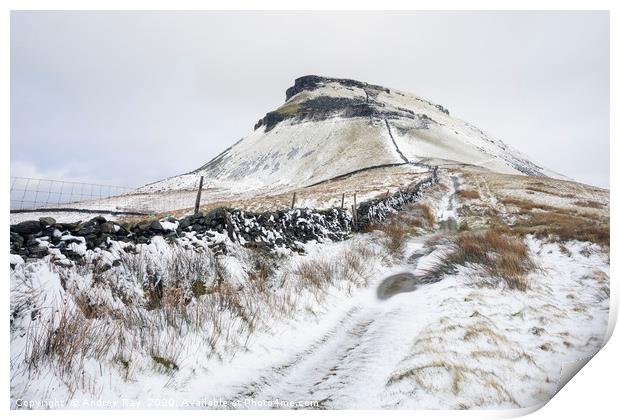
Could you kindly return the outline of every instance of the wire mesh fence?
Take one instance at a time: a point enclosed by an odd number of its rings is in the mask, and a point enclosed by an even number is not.
[[[11,177],[10,200],[10,210],[29,210],[68,206],[79,202],[82,207],[94,209],[98,206],[104,205],[104,200],[113,197],[129,193],[134,189],[128,187],[56,180],[21,177]]]

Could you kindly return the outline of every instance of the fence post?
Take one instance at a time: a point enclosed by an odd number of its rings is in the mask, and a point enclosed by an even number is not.
[[[227,231],[229,238],[232,242],[235,242],[235,237],[234,233],[235,233],[231,218],[229,212],[225,210],[224,213],[224,217]]]
[[[296,192],[294,192],[293,195],[291,205],[291,209],[294,209],[296,198]]]
[[[200,177],[198,192],[197,193],[197,194],[194,212],[194,214],[197,214],[199,210],[201,197],[201,193],[203,184],[203,176]]]
[[[345,195],[343,192],[341,202],[341,209],[345,208],[344,207],[344,201]]]
[[[356,198],[356,193],[354,193],[353,200],[353,217],[354,221],[355,231],[358,231],[357,205]]]

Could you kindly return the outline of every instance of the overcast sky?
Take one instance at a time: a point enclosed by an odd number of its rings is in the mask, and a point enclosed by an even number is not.
[[[284,93],[297,77],[308,74],[351,78],[418,94],[448,108],[452,115],[468,121],[530,156],[534,161],[579,181],[609,187],[609,14],[603,12],[11,12],[11,176],[31,176],[137,186],[197,168],[252,130],[255,121],[284,102]]]

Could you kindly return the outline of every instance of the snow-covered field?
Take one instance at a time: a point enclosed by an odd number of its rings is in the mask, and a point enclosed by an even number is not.
[[[254,212],[273,211],[290,208],[293,194],[296,196],[295,208],[327,209],[344,205],[347,209],[352,205],[354,193],[358,203],[406,189],[428,175],[428,169],[411,164],[402,166],[372,169],[312,186],[300,188],[266,189],[252,190],[233,194],[205,186],[201,196],[201,211],[207,211],[219,207],[230,207]],[[156,214],[174,214],[177,218],[193,212],[197,190],[172,190],[163,192],[132,194],[97,200],[96,202],[81,202],[77,208],[122,211],[127,210],[152,212]],[[45,216],[50,216],[61,222],[72,222],[92,218],[96,214],[79,212],[43,212],[13,213],[9,216],[12,224]],[[121,220],[129,216],[109,214],[103,211],[98,213],[110,220]]]
[[[423,200],[438,220],[412,229],[406,222],[417,218],[413,208],[397,215],[408,230],[402,238],[387,228],[358,234],[340,243],[307,244],[305,256],[284,251],[267,256],[229,243],[229,255],[214,257],[205,245],[200,253],[184,251],[156,238],[150,245],[137,245],[137,253],[114,246],[110,252],[123,256],[124,263],[101,274],[88,265],[61,268],[46,260],[24,263],[14,256],[11,277],[11,402],[52,398],[68,402],[66,408],[86,408],[109,401],[116,408],[227,408],[260,408],[294,400],[302,408],[505,408],[530,407],[544,403],[555,393],[564,365],[595,354],[607,338],[609,295],[609,253],[607,246],[580,240],[558,240],[533,233],[522,236],[531,269],[527,269],[525,290],[508,287],[502,278],[493,277],[480,263],[466,263],[432,281],[423,281],[454,251],[449,240],[458,236],[455,225],[477,227],[466,235],[496,228],[491,223],[515,223],[514,229],[523,229],[527,220],[544,210],[522,206],[517,213],[506,200],[511,191],[523,191],[525,182],[538,182],[537,190],[557,190],[558,202],[548,198],[546,192],[532,191],[527,199],[573,209],[578,201],[588,201],[588,211],[608,221],[608,194],[604,191],[560,181],[479,173],[442,171],[442,183],[430,190]],[[386,298],[378,292],[391,275],[407,272],[414,285]],[[154,277],[163,285],[163,295],[154,308],[150,285]],[[87,258],[105,257],[105,252],[86,251]],[[189,237],[183,244],[200,245],[201,240]],[[403,242],[396,251],[390,245],[395,237]],[[474,190],[479,198],[465,196],[463,190]],[[488,210],[503,206],[499,216]],[[204,290],[196,286],[196,280],[204,281]],[[184,257],[187,264],[173,264]]]

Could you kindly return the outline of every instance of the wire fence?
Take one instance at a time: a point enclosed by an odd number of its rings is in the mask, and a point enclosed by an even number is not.
[[[129,187],[87,183],[24,177],[11,177],[10,210],[30,210],[66,206],[79,202],[81,207],[95,209],[105,204],[104,200],[111,197],[120,196],[134,190]]]

